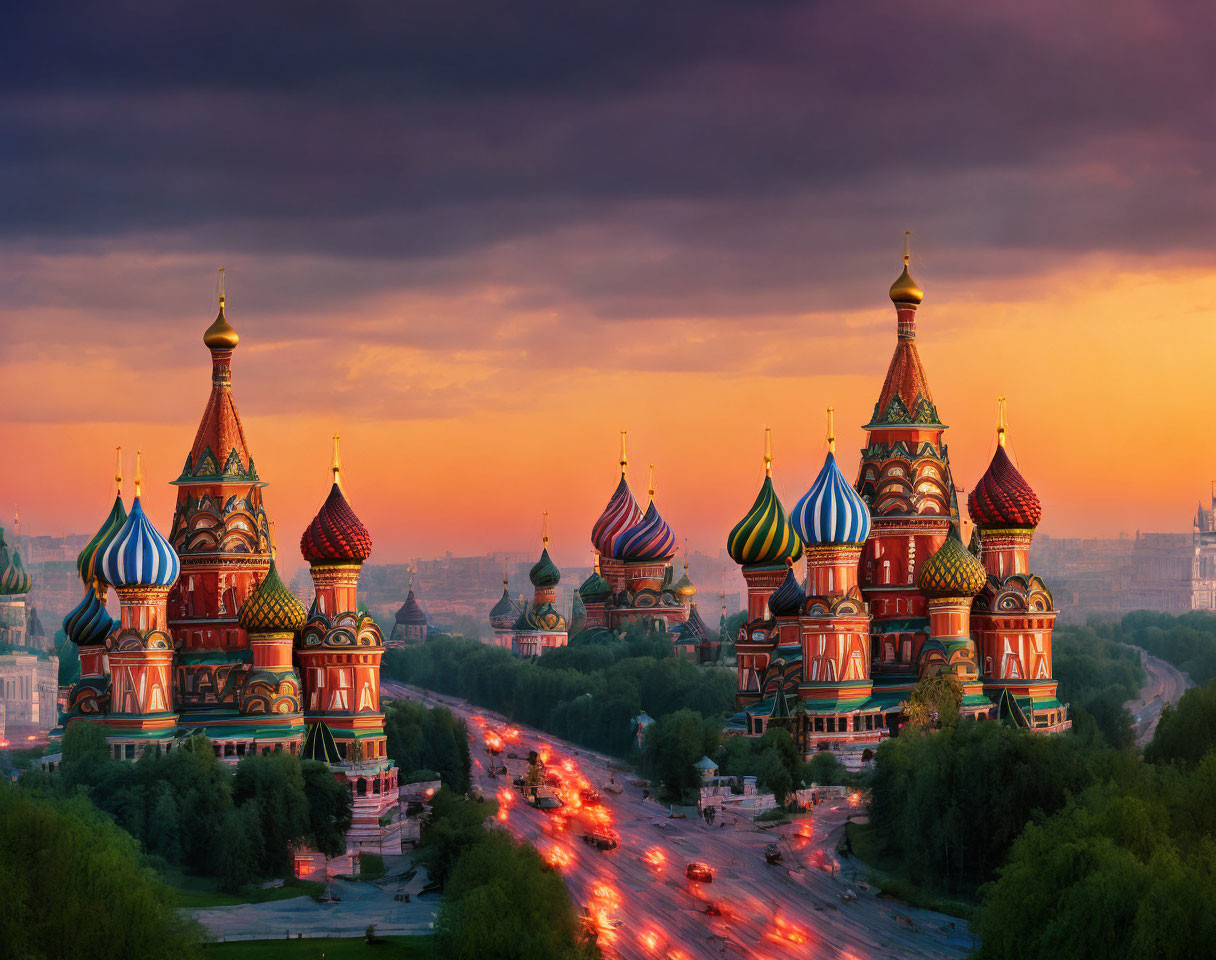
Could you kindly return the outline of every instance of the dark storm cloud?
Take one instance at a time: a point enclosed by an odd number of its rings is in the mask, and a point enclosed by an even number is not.
[[[601,319],[691,315],[742,316],[771,310],[847,308],[874,298],[875,276],[886,277],[903,227],[914,224],[953,277],[985,276],[998,256],[1033,271],[1060,254],[1119,249],[1148,253],[1208,248],[1213,217],[1213,13],[1203,4],[734,3],[692,0],[664,3],[449,2],[419,4],[23,4],[10,13],[6,56],[1,58],[0,237],[27,250],[211,251],[358,261],[358,267],[283,274],[254,293],[285,308],[381,290],[512,283],[516,308],[587,310]]]

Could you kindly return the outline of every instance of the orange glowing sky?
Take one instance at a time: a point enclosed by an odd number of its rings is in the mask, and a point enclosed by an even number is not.
[[[537,548],[543,510],[550,512],[555,557],[586,564],[589,530],[615,483],[619,428],[629,428],[633,489],[644,499],[646,465],[656,464],[659,508],[690,549],[716,553],[760,484],[763,426],[773,426],[776,484],[787,506],[807,488],[824,457],[824,407],[836,406],[841,465],[851,473],[896,337],[887,288],[898,272],[903,230],[913,229],[913,273],[926,292],[917,339],[961,487],[969,490],[992,455],[996,396],[1008,397],[1012,454],[1044,503],[1043,533],[1065,536],[1185,530],[1216,469],[1208,407],[1216,334],[1211,222],[1216,222],[1212,10],[1110,0],[1097,16],[1079,4],[748,4],[695,0],[665,4],[517,5],[465,0],[457,4],[370,4],[338,22],[325,11],[240,9],[238,30],[212,7],[53,15],[33,4],[12,13],[13,53],[0,64],[7,188],[0,197],[0,426],[6,450],[0,510],[21,509],[24,534],[93,532],[110,503],[113,446],[144,450],[150,515],[167,525],[173,490],[210,386],[202,332],[215,314],[215,267],[228,267],[229,317],[243,338],[234,360],[234,392],[282,545],[290,544],[326,495],[330,434],[342,433],[348,495],[378,542],[373,561]]]

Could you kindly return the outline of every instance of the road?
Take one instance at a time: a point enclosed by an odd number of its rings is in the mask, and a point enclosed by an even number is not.
[[[1162,712],[1166,704],[1177,703],[1184,691],[1194,685],[1187,675],[1167,662],[1148,653],[1141,648],[1129,645],[1140,653],[1147,678],[1139,698],[1127,703],[1126,707],[1132,715],[1136,731],[1136,745],[1145,746],[1153,737]]]
[[[821,806],[801,823],[766,829],[733,815],[709,827],[700,819],[668,819],[666,808],[651,800],[609,759],[446,696],[385,680],[382,696],[446,706],[465,720],[473,737],[474,779],[487,795],[500,797],[499,824],[538,848],[564,875],[575,902],[597,929],[606,956],[628,959],[708,960],[712,958],[864,960],[965,957],[974,945],[963,921],[884,899],[857,878],[866,876],[864,865],[835,853],[846,818],[859,814],[845,802]],[[507,758],[548,746],[548,769],[561,775],[558,793],[570,801],[561,811],[547,813],[529,807],[511,784],[513,776],[526,772],[527,760]],[[509,731],[498,760],[508,768],[508,776],[491,777],[486,741]],[[602,853],[579,838],[592,827],[617,835],[619,848]],[[685,878],[685,865],[694,860],[710,865],[715,874],[711,883],[692,883]],[[601,791],[603,804],[574,810],[584,783]],[[777,841],[784,857],[777,866],[765,863],[764,848]],[[709,903],[719,906],[720,917],[706,914]]]

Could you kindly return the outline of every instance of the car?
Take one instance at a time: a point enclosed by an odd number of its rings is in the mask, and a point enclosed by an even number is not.
[[[536,796],[534,799],[529,801],[535,808],[542,810],[555,810],[560,808],[564,805],[559,798],[551,795]]]
[[[764,853],[767,864],[776,864],[780,862],[782,858],[781,850],[776,843],[770,843],[766,845]]]
[[[605,851],[615,849],[619,846],[616,838],[610,835],[602,833],[589,832],[582,835],[583,841],[601,851]]]
[[[688,880],[704,883],[711,883],[713,880],[713,871],[706,863],[693,861],[689,863],[686,868],[686,876]]]

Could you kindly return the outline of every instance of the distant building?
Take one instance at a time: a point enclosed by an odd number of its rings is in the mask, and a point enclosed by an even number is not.
[[[1191,583],[1190,608],[1197,610],[1216,611],[1216,480],[1212,485],[1211,503],[1207,510],[1200,503],[1192,526],[1190,579]]]
[[[25,604],[34,582],[25,569],[16,541],[10,546],[5,540],[4,530],[0,528],[0,709],[0,741],[15,741],[42,734],[54,727],[57,719],[58,687],[58,659],[33,607]]]
[[[547,548],[549,539],[546,533],[542,538],[542,554],[528,574],[534,589],[533,603],[522,605],[511,633],[511,650],[515,656],[523,658],[542,655],[556,648],[567,646],[568,639],[567,622],[556,604],[556,588],[561,579],[560,571],[550,557]]]
[[[427,615],[417,601],[411,576],[405,600],[395,615],[395,622],[387,646],[394,647],[425,642],[428,637],[429,627]]]

